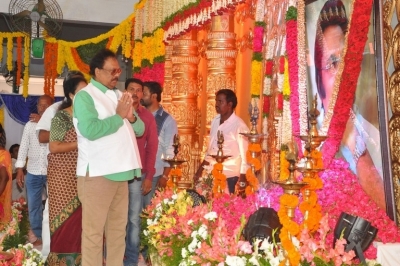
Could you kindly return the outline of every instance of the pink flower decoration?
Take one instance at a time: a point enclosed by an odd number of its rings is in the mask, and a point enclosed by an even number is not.
[[[253,43],[253,52],[262,52],[263,37],[264,29],[262,26],[255,26],[254,30]]]

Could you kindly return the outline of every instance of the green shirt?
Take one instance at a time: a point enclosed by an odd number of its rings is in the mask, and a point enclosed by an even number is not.
[[[92,141],[93,141],[102,137],[110,135],[118,131],[119,128],[124,125],[123,119],[117,114],[103,119],[99,119],[97,110],[95,108],[93,99],[86,91],[82,91],[74,98],[73,111],[73,116],[78,119],[77,126],[82,136]],[[106,175],[103,177],[115,181],[123,181],[130,180],[135,176],[141,176],[141,169],[134,169],[128,171]],[[135,114],[137,118],[136,123],[131,124],[136,136],[141,136],[144,132],[144,122]],[[91,83],[103,93],[107,92],[108,88],[91,78]],[[106,162],[106,158],[104,158],[105,164]]]

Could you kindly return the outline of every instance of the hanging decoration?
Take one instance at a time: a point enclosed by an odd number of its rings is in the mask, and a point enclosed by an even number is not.
[[[4,39],[8,40],[7,41],[7,57],[6,62],[8,71],[10,71],[14,68],[13,61],[13,42],[15,37],[16,39],[17,46],[16,53],[17,51],[16,60],[18,69],[20,70],[24,67],[23,78],[23,95],[25,99],[28,95],[29,74],[30,54],[30,37],[20,32],[0,32],[0,44],[2,44]],[[17,85],[20,86],[21,72],[18,70],[16,79]],[[0,45],[0,62],[2,61],[3,55],[3,45]],[[22,47],[24,50],[24,60],[22,63]]]
[[[20,86],[21,77],[22,63],[22,37],[17,37],[17,59],[16,57],[17,67],[16,80],[15,80],[18,87]]]

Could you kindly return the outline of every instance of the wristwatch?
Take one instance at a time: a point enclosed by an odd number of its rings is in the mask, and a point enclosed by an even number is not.
[[[163,174],[161,178],[163,178],[167,180],[168,182],[169,178],[167,175]]]
[[[238,182],[240,188],[241,186],[242,188],[246,187],[246,182]]]

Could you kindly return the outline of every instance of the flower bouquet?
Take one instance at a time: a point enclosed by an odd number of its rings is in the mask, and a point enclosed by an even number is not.
[[[19,244],[25,244],[27,240],[28,230],[29,232],[29,227],[28,212],[26,203],[24,198],[20,198],[19,200],[13,202],[11,210],[12,214],[12,218],[11,222],[7,223],[8,224],[1,225],[2,231],[1,229],[0,246],[0,250],[6,250],[18,247]]]
[[[0,266],[40,266],[44,265],[45,261],[40,251],[34,249],[32,244],[29,243],[25,245],[19,244],[17,248],[13,248],[7,251],[10,253],[14,255],[12,259],[7,261],[2,262],[0,259]]]

